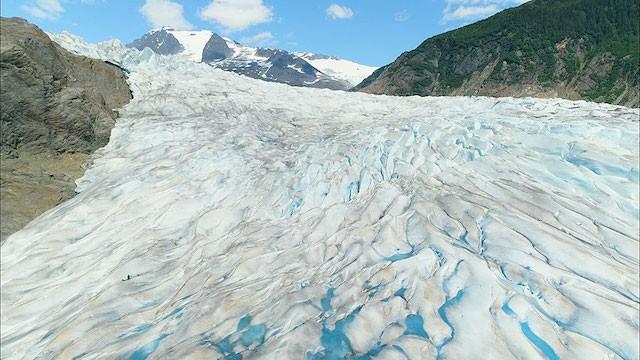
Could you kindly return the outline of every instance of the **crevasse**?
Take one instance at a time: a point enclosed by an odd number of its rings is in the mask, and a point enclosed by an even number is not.
[[[69,50],[116,63],[129,70],[134,99],[121,113],[108,145],[99,151],[77,186],[78,196],[39,217],[4,243],[1,258],[2,303],[1,358],[225,358],[314,359],[370,358],[391,359],[539,359],[638,359],[639,313],[638,110],[564,100],[468,98],[401,98],[290,87],[245,78],[181,59],[127,49],[117,42],[87,44],[69,34],[51,35]]]

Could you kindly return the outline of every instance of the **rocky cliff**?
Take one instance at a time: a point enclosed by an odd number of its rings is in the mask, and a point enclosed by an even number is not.
[[[142,51],[143,49],[148,47],[158,54],[165,55],[171,55],[176,54],[184,50],[184,48],[173,34],[169,33],[166,29],[160,29],[162,30],[155,31],[145,34],[140,38],[135,40],[127,46],[135,48]]]
[[[639,82],[639,35],[640,3],[636,0],[533,0],[516,8],[506,10],[480,22],[428,39],[414,50],[403,54],[394,62],[380,69],[355,88],[368,93],[403,95],[455,95],[560,97],[574,100],[581,99],[636,107],[640,106]]]
[[[0,23],[0,104],[1,147],[0,154],[2,160],[0,188],[2,196],[1,238],[22,227],[35,216],[73,195],[74,178],[81,174],[81,164],[91,152],[107,144],[117,114],[114,110],[130,102],[131,94],[122,70],[105,62],[71,54],[53,42],[42,30],[19,18],[1,18]]]

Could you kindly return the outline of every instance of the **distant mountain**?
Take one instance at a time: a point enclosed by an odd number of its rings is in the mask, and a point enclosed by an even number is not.
[[[227,38],[222,37],[210,31],[180,31],[169,28],[164,28],[149,33],[127,45],[141,50],[147,47],[159,54],[165,55],[182,54],[197,62],[203,62],[220,69],[233,72],[254,78],[300,86],[346,90],[352,88],[373,72],[375,68],[362,65],[332,57],[315,55],[310,53],[293,53],[278,49],[248,47]]]
[[[363,80],[374,72],[378,68],[360,64],[347,60],[337,58],[333,56],[328,56],[307,52],[303,53],[293,53],[297,56],[305,60],[313,66],[324,73],[335,78],[347,81],[354,86],[358,84]]]
[[[379,69],[357,86],[357,90],[379,94],[410,95],[460,95],[556,97],[613,103],[636,107],[640,106],[639,79],[640,38],[639,34],[640,4],[639,0],[533,0],[516,8],[509,9],[477,23],[430,38],[413,51],[403,53],[395,62]]]
[[[184,46],[177,40],[175,36],[165,29],[154,31],[143,35],[143,37],[135,40],[127,46],[142,50],[147,47],[151,49],[155,52],[162,55],[169,55],[178,53],[185,50]]]

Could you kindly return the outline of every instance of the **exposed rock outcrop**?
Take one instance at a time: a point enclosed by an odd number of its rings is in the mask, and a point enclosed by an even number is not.
[[[124,72],[116,66],[70,53],[55,43],[40,29],[19,18],[1,18],[0,23],[1,46],[0,51],[0,110],[2,174],[0,184],[2,200],[1,239],[20,228],[36,215],[72,196],[74,179],[81,173],[81,165],[88,154],[107,144],[117,114],[113,109],[120,108],[130,102],[131,96]],[[29,198],[39,198],[44,201],[28,201]]]
[[[214,61],[222,60],[234,54],[233,52],[229,47],[226,40],[214,33],[205,45],[202,55],[202,62],[208,63]]]
[[[155,52],[162,55],[169,55],[176,54],[184,50],[184,48],[176,38],[166,29],[163,29],[151,32],[146,34],[141,38],[135,40],[127,46],[142,50],[145,48],[150,48]]]

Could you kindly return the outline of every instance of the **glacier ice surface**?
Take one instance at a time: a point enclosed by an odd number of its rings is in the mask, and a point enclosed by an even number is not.
[[[639,314],[638,109],[551,99],[391,97],[292,87],[249,79],[175,57],[124,48],[117,40],[93,45],[66,33],[51,36],[72,51],[117,63],[129,70],[134,99],[122,112],[107,146],[97,152],[85,175],[77,181],[77,196],[40,216],[2,245],[1,264],[2,297],[1,354],[5,359],[62,358],[174,358],[439,359],[510,358],[533,359],[638,359]]]

